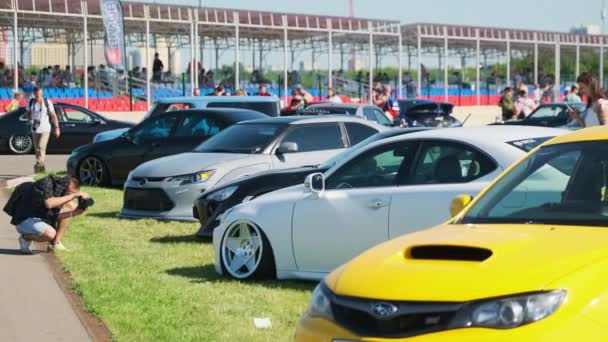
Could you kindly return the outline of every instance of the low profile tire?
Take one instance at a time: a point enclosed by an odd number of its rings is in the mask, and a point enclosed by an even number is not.
[[[16,135],[12,135],[9,139],[9,147],[12,152],[16,154],[25,154],[30,153],[33,149],[33,138],[29,135],[23,135],[20,134]]]
[[[242,280],[253,279],[264,279],[276,277],[275,263],[273,253],[269,241],[261,229],[251,222],[247,221],[237,221],[230,226],[226,231],[222,239],[220,249],[220,255],[223,272],[233,278]]]
[[[91,186],[104,186],[108,184],[109,177],[109,173],[103,161],[98,158],[94,156],[89,156],[82,160],[78,167],[77,171],[77,175],[82,185]]]

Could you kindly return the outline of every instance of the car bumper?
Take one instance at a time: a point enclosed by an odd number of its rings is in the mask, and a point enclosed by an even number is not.
[[[196,235],[200,237],[212,237],[213,231],[219,224],[218,216],[224,213],[227,202],[218,202],[203,198],[199,198],[195,201],[195,205],[193,209],[193,215],[197,218],[201,225]]]
[[[560,319],[556,317],[551,317],[544,320],[514,329],[500,329],[466,328],[450,330],[400,339],[396,338],[374,338],[358,336],[341,327],[334,322],[319,318],[311,317],[306,314],[298,321],[294,340],[298,342],[319,341],[335,342],[342,341],[392,341],[442,342],[461,341],[475,342],[488,341],[547,341],[608,341],[608,333],[605,328],[585,318],[577,317],[570,319]]]
[[[205,184],[195,184],[181,185],[175,182],[168,182],[166,179],[158,182],[136,182],[130,179],[125,183],[124,192],[123,207],[119,215],[120,217],[131,218],[151,218],[165,220],[196,221],[193,215],[192,208],[194,201],[205,189]]]

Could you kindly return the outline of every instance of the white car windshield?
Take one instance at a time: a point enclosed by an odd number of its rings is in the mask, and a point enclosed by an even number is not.
[[[543,147],[518,165],[493,186],[466,214],[460,223],[509,223],[532,224],[565,225],[608,226],[608,141],[596,141],[555,145]]]
[[[281,124],[237,124],[228,128],[214,136],[197,147],[193,152],[208,153],[235,153],[254,154],[263,152],[284,130],[288,126]]]

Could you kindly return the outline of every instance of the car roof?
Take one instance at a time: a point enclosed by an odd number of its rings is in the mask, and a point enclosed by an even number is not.
[[[367,104],[346,103],[334,103],[326,102],[328,103],[323,103],[313,104],[305,108],[307,109],[312,108],[335,107],[340,108],[357,108],[361,106],[367,106]]]
[[[246,123],[265,124],[275,124],[296,125],[305,124],[342,122],[352,122],[363,123],[367,125],[373,125],[376,123],[365,119],[359,118],[354,116],[344,115],[326,115],[322,116],[298,116],[276,117],[269,117],[262,119],[250,121]]]
[[[202,113],[206,115],[210,115],[222,117],[222,118],[231,122],[238,122],[250,120],[254,120],[268,118],[268,116],[262,113],[255,111],[246,109],[236,108],[196,108],[192,109],[187,109],[171,111],[162,113],[155,117],[174,114],[191,113]]]
[[[554,128],[527,126],[476,126],[474,127],[459,127],[428,130],[407,135],[408,138],[442,139],[449,140],[457,140],[471,143],[475,145],[482,146],[498,142],[504,143],[514,141],[536,137],[547,137],[556,136],[564,134],[566,130]],[[608,138],[608,130],[606,135]]]
[[[159,99],[157,103],[192,102],[256,102],[278,103],[278,98],[269,96],[184,96],[180,97],[174,97]]]
[[[593,127],[575,131],[571,133],[560,136],[550,140],[542,145],[552,145],[570,143],[589,141],[595,141],[608,140],[608,127],[604,126],[596,126],[598,127]]]

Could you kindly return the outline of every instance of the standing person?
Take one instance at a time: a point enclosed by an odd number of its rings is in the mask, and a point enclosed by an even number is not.
[[[25,94],[23,94],[29,98],[32,98],[34,89],[37,87],[37,77],[34,73],[30,76],[30,80],[23,88]]]
[[[533,96],[534,101],[537,106],[541,103],[542,95],[542,89],[541,91],[540,86],[537,82],[534,87]]]
[[[341,97],[337,95],[333,87],[328,89],[327,101],[331,103],[342,103],[342,101]]]
[[[298,92],[302,97],[305,103],[305,106],[307,106],[311,103],[314,102],[314,97],[309,93],[300,85],[299,84],[296,88]]]
[[[604,125],[608,125],[608,101],[597,77],[589,73],[585,72],[576,79],[582,93],[587,96],[587,107],[584,119],[575,111],[571,107],[568,110],[572,118],[578,122],[583,128]]]
[[[54,127],[54,136],[59,139],[60,135],[60,129],[58,123],[58,119],[52,103],[50,99],[44,98],[42,89],[36,87],[34,90],[34,98],[30,100],[27,109],[26,116],[32,128],[36,161],[34,167],[34,171],[37,173],[45,172],[45,165],[46,149],[52,128],[51,125],[51,121]]]
[[[7,108],[7,112],[11,112],[18,109],[23,98],[23,94],[20,92],[15,90],[14,92],[13,90],[13,98],[9,104]]]
[[[260,85],[258,89],[258,93],[257,96],[273,96],[267,90],[267,89],[266,85],[262,85],[264,84]]]
[[[520,119],[524,119],[530,115],[537,107],[535,103],[532,99],[528,97],[527,91],[524,89],[520,89],[518,93],[518,97],[514,104],[515,115]]]
[[[200,96],[200,89],[198,88],[194,88],[193,92],[193,96]]]
[[[33,183],[25,183],[17,187],[3,210],[12,217],[11,224],[15,225],[17,230],[20,235],[19,239],[20,249],[23,254],[32,254],[31,241],[44,242],[49,242],[49,250],[67,250],[62,243],[62,239],[68,228],[73,217],[80,215],[85,211],[88,205],[92,205],[92,201],[86,193],[80,192],[80,184],[77,178],[70,176],[60,177],[51,175],[43,178]],[[77,198],[79,204],[74,203]],[[80,202],[88,202],[81,205]]]
[[[579,91],[579,87],[576,83],[571,87],[570,92],[567,96],[566,95],[565,102],[570,103],[582,103],[582,101],[579,95],[578,96]]]
[[[162,72],[164,68],[163,62],[160,60],[158,52],[154,54],[153,69],[153,80],[157,82],[161,81]]]
[[[513,92],[511,87],[506,87],[503,92],[503,94],[499,102],[499,106],[501,107],[502,113],[502,120],[507,121],[512,119],[514,115],[514,107]]]

